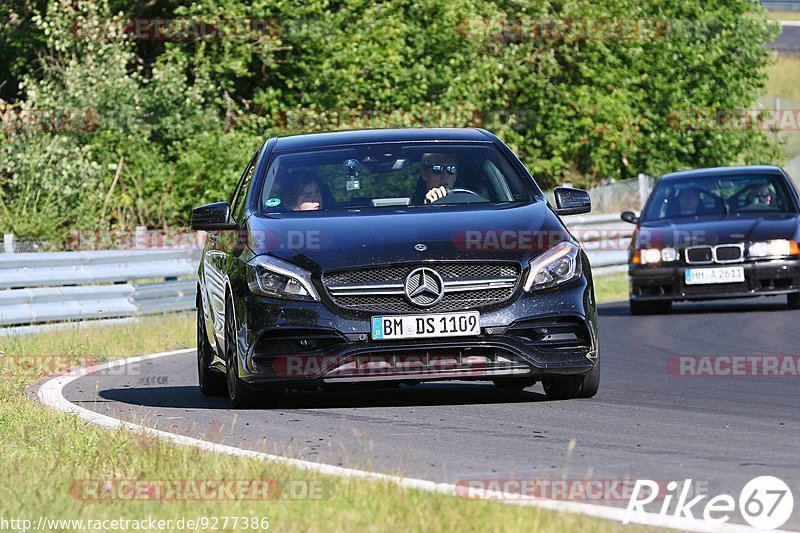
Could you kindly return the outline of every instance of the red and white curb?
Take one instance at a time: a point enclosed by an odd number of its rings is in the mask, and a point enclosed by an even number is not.
[[[63,395],[63,388],[76,379],[110,367],[118,368],[125,365],[165,357],[195,353],[195,349],[184,349],[109,361],[51,377],[40,383],[36,395],[40,402],[48,406],[80,417],[92,423],[108,428],[121,428],[174,443],[192,446],[208,451],[283,463],[305,470],[333,476],[365,479],[393,483],[405,488],[457,496],[457,485],[353,469],[296,459],[219,444],[155,429],[121,420],[92,411],[70,402]],[[593,504],[542,499],[530,500],[520,500],[517,494],[478,489],[469,489],[479,499],[495,500],[505,503],[579,514],[615,521],[621,523],[626,515],[625,509]],[[670,516],[662,517],[655,513],[645,513],[640,517],[635,512],[629,521],[633,523],[697,532],[733,532],[756,531],[750,527],[731,523],[713,524],[702,520]]]

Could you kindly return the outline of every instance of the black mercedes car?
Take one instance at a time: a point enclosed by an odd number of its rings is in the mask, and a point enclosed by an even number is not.
[[[558,217],[591,210],[587,192],[564,187],[555,189],[555,208],[550,205],[528,171],[510,149],[492,133],[479,129],[401,129],[339,132],[272,138],[263,143],[246,165],[229,201],[194,208],[191,227],[208,232],[199,270],[197,297],[198,371],[201,391],[207,395],[227,393],[235,407],[275,401],[287,391],[348,386],[361,383],[394,384],[441,380],[490,380],[499,386],[520,390],[541,380],[549,399],[595,396],[600,374],[595,302],[590,266],[584,252]]]
[[[630,304],[632,314],[670,312],[672,301],[760,296],[786,295],[790,309],[800,307],[800,202],[794,183],[781,168],[771,166],[743,166],[691,170],[665,175],[659,180],[638,218],[633,212],[622,212],[622,219],[636,225],[629,252]]]

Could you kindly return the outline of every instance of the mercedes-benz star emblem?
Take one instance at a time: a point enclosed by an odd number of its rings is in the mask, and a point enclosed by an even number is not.
[[[425,244],[419,243],[414,246],[415,250],[422,252],[427,250],[427,246]]]
[[[435,270],[426,267],[422,267],[413,270],[407,275],[404,285],[406,297],[409,302],[419,307],[431,307],[440,301],[444,294],[444,283],[442,278]]]

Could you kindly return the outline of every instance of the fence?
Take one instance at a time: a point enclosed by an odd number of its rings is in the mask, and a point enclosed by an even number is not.
[[[588,189],[592,202],[592,212],[598,214],[613,214],[617,215],[621,212],[627,210],[637,211],[642,208],[653,187],[655,180],[651,177],[640,173],[637,179],[622,181]],[[551,205],[555,205],[552,190],[545,193]],[[571,220],[564,219],[568,224]],[[567,187],[572,184],[563,184]]]
[[[164,230],[149,229],[144,226],[137,226],[134,231],[121,230],[113,231],[91,230],[71,230],[65,243],[61,243],[60,247],[70,251],[115,250],[129,250],[189,248],[202,248],[205,242],[205,232],[195,232],[186,228],[180,228]],[[16,253],[51,252],[59,250],[53,244],[45,241],[19,240],[14,234],[6,233],[3,237],[3,244],[0,248],[0,253]]]
[[[621,220],[619,213],[564,217],[564,221],[570,231],[580,242],[586,253],[592,266],[593,275],[597,276],[627,271],[628,251],[634,226]]]
[[[194,278],[201,253],[198,249],[72,252],[1,254],[0,259],[0,326],[5,326],[101,318],[114,318],[192,309],[195,305],[196,282]]]

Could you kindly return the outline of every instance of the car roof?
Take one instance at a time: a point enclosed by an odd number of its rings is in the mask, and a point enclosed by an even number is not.
[[[407,129],[382,129],[352,130],[295,135],[276,138],[275,151],[292,151],[300,149],[353,144],[374,143],[409,142],[454,142],[492,142],[492,136],[485,130],[477,128],[411,128]]]
[[[731,176],[758,173],[784,174],[780,167],[768,165],[751,165],[747,166],[734,166],[696,169],[677,172],[667,174],[661,177],[661,180],[670,180],[696,177],[694,178],[710,177]]]

